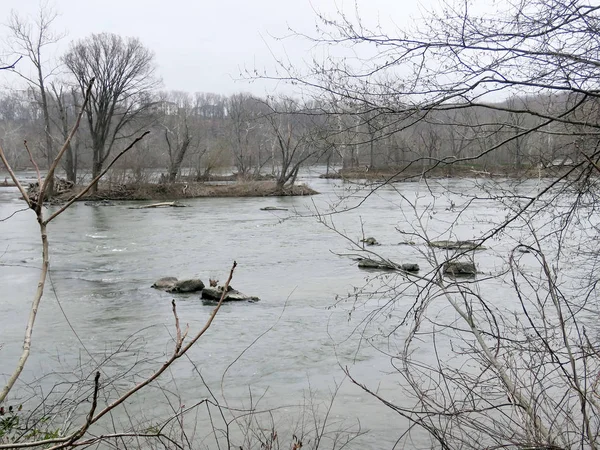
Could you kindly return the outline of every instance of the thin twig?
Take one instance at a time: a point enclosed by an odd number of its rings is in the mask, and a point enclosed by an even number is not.
[[[8,220],[17,214],[21,212],[27,211],[31,208],[25,208],[14,211],[13,213],[6,217],[2,219],[0,219],[0,222],[3,222]]]
[[[41,178],[41,174],[38,166],[28,145],[27,140],[24,140],[23,142],[29,156],[30,161],[33,165],[35,169],[37,177],[38,183],[38,189],[41,189],[42,183]]]
[[[19,190],[23,198],[30,208],[33,208],[33,204],[25,189],[18,179],[7,159],[3,149],[0,144],[0,157],[12,180]]]

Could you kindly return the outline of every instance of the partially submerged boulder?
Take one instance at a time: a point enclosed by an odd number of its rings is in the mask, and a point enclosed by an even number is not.
[[[476,267],[474,263],[469,261],[450,261],[443,264],[443,273],[447,275],[456,276],[475,276],[477,272]]]
[[[167,290],[173,288],[178,281],[179,280],[175,277],[164,277],[159,279],[150,287],[163,290]]]
[[[365,258],[358,261],[358,267],[364,269],[390,270],[397,270],[397,266],[386,261],[378,261],[371,259]]]
[[[234,289],[229,286],[224,298],[223,301],[244,301],[255,302],[261,300],[257,297],[253,296],[249,296],[238,291]],[[224,291],[223,285],[218,287],[205,287],[202,293],[201,298],[205,300],[220,301]]]
[[[204,283],[199,279],[190,279],[178,281],[171,287],[167,289],[168,292],[173,293],[190,293],[195,292],[202,291],[205,287]]]
[[[370,246],[380,245],[378,241],[373,237],[368,237],[366,238],[361,240],[360,242],[364,243],[365,245]]]
[[[475,242],[471,241],[458,241],[442,240],[440,241],[433,241],[429,242],[429,246],[435,248],[451,250],[485,250],[485,247]]]
[[[420,269],[418,264],[413,263],[397,264],[384,260],[376,260],[365,258],[358,261],[358,267],[364,269],[387,270],[401,270],[409,272],[418,272]]]
[[[418,272],[420,269],[419,265],[415,263],[405,263],[401,265],[401,269],[408,272]]]

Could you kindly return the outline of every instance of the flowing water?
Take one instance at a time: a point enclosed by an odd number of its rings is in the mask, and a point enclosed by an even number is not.
[[[258,303],[225,304],[208,332],[188,354],[213,391],[223,392],[231,403],[249,406],[251,393],[265,408],[300,404],[312,389],[317,400],[326,402],[332,389],[345,378],[341,367],[348,367],[353,376],[395,401],[399,377],[393,373],[388,356],[376,350],[378,330],[368,328],[365,335],[376,341],[361,340],[361,321],[385,301],[385,294],[356,304],[351,294],[375,273],[359,270],[349,255],[358,253],[346,236],[355,242],[364,236],[375,236],[380,243],[377,252],[401,262],[418,262],[425,271],[428,265],[419,246],[397,245],[411,238],[398,233],[415,227],[415,215],[401,208],[400,194],[431,208],[422,219],[434,237],[451,231],[462,240],[476,237],[492,222],[499,222],[507,212],[490,200],[475,201],[453,226],[456,214],[452,206],[464,204],[461,192],[474,189],[472,180],[445,180],[429,185],[417,182],[384,187],[366,197],[366,191],[354,192],[355,186],[307,175],[304,179],[322,195],[310,197],[278,198],[218,198],[187,200],[188,208],[130,209],[140,203],[117,202],[116,206],[94,207],[77,202],[49,226],[51,276],[37,317],[32,354],[22,378],[25,384],[52,372],[74,373],[82,361],[99,361],[109,353],[120,351],[103,369],[103,379],[136,362],[141,375],[158,366],[173,349],[174,321],[170,294],[149,288],[154,280],[163,276],[211,278],[224,282],[234,259],[238,264],[231,284],[238,290],[262,298]],[[0,223],[0,361],[0,377],[8,376],[18,358],[31,298],[35,291],[41,262],[39,236],[34,214],[25,210]],[[346,380],[339,391],[330,416],[338,423],[357,424],[368,431],[369,448],[391,448],[407,424],[400,417]],[[191,405],[209,394],[188,360],[177,362],[162,385],[177,392],[184,404]],[[189,324],[191,336],[202,327],[214,307],[191,294],[177,296],[177,311],[182,324]],[[499,271],[514,238],[496,238],[493,248],[476,254],[480,271]],[[128,407],[136,413],[158,417],[166,399],[155,389],[149,389]],[[0,189],[0,220],[24,207],[15,188]],[[398,298],[394,313],[380,327],[393,326],[415,299],[408,293]],[[491,301],[505,302],[508,285],[493,279],[484,287]],[[325,218],[340,234],[321,224],[313,212],[327,212],[333,206],[347,211]],[[125,389],[134,377],[116,380],[111,389]],[[395,343],[401,345],[404,327],[395,331]],[[260,211],[265,206],[282,207],[289,211]],[[355,448],[364,448],[358,440]],[[126,348],[118,348],[126,340]]]

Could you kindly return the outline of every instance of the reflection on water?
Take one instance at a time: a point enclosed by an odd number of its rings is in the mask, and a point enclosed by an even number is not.
[[[137,340],[108,365],[106,371],[116,371],[134,363],[143,371],[172,352],[173,320],[170,294],[149,288],[154,280],[164,276],[215,278],[224,281],[234,259],[239,263],[232,284],[238,290],[261,298],[260,303],[225,304],[211,329],[189,355],[211,387],[219,390],[222,383],[229,401],[245,403],[249,386],[264,393],[264,405],[300,403],[309,379],[311,388],[327,395],[334,382],[343,379],[342,366],[349,366],[353,374],[393,398],[398,378],[390,373],[389,357],[371,346],[385,342],[390,353],[396,352],[406,330],[394,329],[394,341],[382,339],[415,300],[409,290],[399,296],[387,320],[377,322],[381,328],[367,330],[362,341],[359,333],[370,314],[386,301],[385,293],[359,304],[354,301],[353,288],[367,286],[375,274],[358,270],[353,260],[337,255],[357,253],[345,238],[331,231],[307,213],[315,208],[324,211],[348,194],[341,204],[354,207],[365,195],[335,181],[310,179],[310,184],[323,195],[309,198],[198,199],[186,201],[190,208],[156,209],[130,209],[128,202],[109,207],[91,207],[78,202],[50,225],[52,283],[45,293],[34,335],[33,353],[23,379],[28,380],[55,369],[58,358],[61,368],[77,367],[81,359],[111,353],[134,334]],[[438,184],[404,183],[378,189],[359,208],[331,217],[336,227],[356,243],[363,235],[376,237],[381,244],[376,252],[400,262],[417,262],[426,273],[429,267],[420,246],[396,245],[409,239],[415,225],[412,212],[401,209],[398,191],[430,209],[420,217],[433,240],[450,232],[461,239],[473,239],[491,223],[500,221],[507,213],[492,201],[477,201],[455,221],[458,208],[465,203],[460,191],[474,189],[470,180],[443,180]],[[0,224],[0,286],[2,362],[0,373],[5,374],[19,353],[28,304],[36,288],[40,245],[33,215],[26,211]],[[338,418],[360,418],[363,427],[371,430],[380,448],[390,448],[403,430],[404,421],[348,383],[343,384],[332,414]],[[201,302],[198,295],[177,296],[180,321],[189,325],[191,335],[202,326],[215,305]],[[178,391],[190,403],[207,394],[190,362],[182,361],[172,368]],[[480,271],[493,274],[503,268],[505,252],[514,241],[498,238],[492,248],[477,254]],[[0,194],[0,219],[21,207],[14,189],[1,189]],[[508,285],[492,279],[483,289],[492,301],[506,302]],[[159,392],[148,390],[141,402],[160,403]],[[287,207],[289,211],[260,211],[265,206]],[[264,331],[269,331],[244,353],[248,346]],[[124,389],[128,384],[121,379],[113,388]],[[239,360],[222,375],[240,354]]]

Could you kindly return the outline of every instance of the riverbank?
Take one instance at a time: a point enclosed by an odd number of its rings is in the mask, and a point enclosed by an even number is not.
[[[198,198],[225,197],[264,197],[287,196],[302,196],[319,194],[318,192],[303,184],[287,186],[282,189],[278,189],[275,182],[269,181],[250,181],[227,184],[185,183],[155,184],[151,183],[120,184],[116,185],[101,184],[96,193],[88,193],[81,197],[81,201],[94,200],[146,200],[159,201]],[[55,199],[62,200],[67,200],[71,198],[84,188],[76,186],[70,191],[62,194]]]
[[[542,168],[529,168],[516,171],[512,168],[494,167],[494,168],[471,166],[441,165],[433,168],[411,167],[402,168],[398,167],[376,169],[354,168],[344,169],[320,175],[320,178],[327,179],[356,180],[385,181],[415,181],[423,177],[432,178],[492,178],[496,177],[524,179],[559,175],[566,172],[570,167],[557,166]]]

